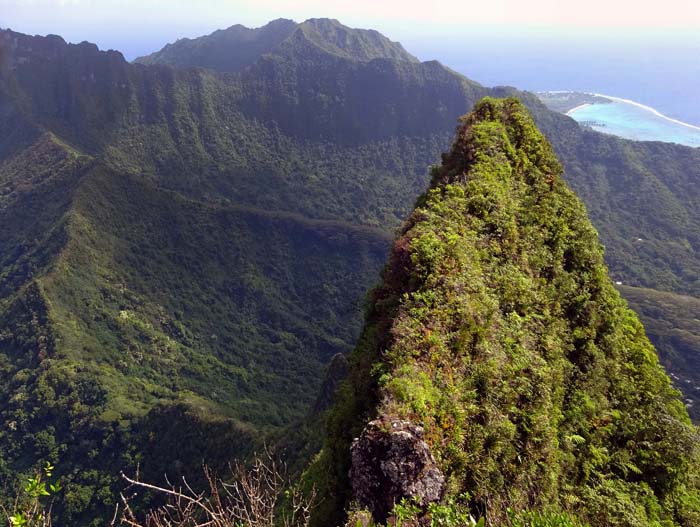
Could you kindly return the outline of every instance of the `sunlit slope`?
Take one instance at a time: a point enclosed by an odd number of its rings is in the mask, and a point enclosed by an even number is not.
[[[430,501],[465,508],[475,517],[484,517],[488,525],[505,525],[511,514],[523,511],[563,511],[592,526],[693,525],[700,517],[696,477],[698,448],[697,433],[638,319],[617,292],[604,264],[602,246],[582,204],[561,178],[562,170],[549,144],[518,100],[485,98],[461,123],[454,143],[394,243],[382,284],[372,292],[365,330],[350,360],[350,373],[329,416],[329,434],[325,449],[307,474],[334,506],[320,508],[317,525],[337,523],[340,508],[366,508],[382,523],[391,512],[385,503],[415,503],[424,524],[436,519]],[[410,425],[418,426],[435,468],[416,462],[418,443],[405,440],[414,433]],[[428,496],[428,470],[442,474],[429,480],[439,488]]]

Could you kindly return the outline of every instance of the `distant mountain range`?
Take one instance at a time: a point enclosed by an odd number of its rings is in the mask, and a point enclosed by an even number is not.
[[[449,146],[458,118],[484,96],[517,96],[527,105],[563,162],[566,180],[582,198],[606,248],[606,259],[616,282],[665,294],[663,307],[649,308],[632,289],[623,289],[646,321],[664,321],[662,331],[648,326],[671,372],[692,382],[680,384],[692,402],[700,372],[683,369],[696,361],[694,325],[672,339],[676,295],[700,297],[700,189],[700,150],[660,143],[635,143],[582,129],[571,119],[549,110],[533,95],[510,88],[486,88],[434,62],[420,62],[395,43],[373,31],[353,30],[329,19],[297,23],[280,20],[254,31],[238,26],[199,39],[182,40],[130,65],[117,51],[101,52],[92,44],[69,45],[58,36],[32,37],[7,30],[0,32],[0,378],[0,469],[5,479],[48,457],[63,467],[67,498],[58,513],[70,525],[97,525],[109,513],[120,470],[140,466],[146,477],[196,472],[202,459],[214,464],[251,451],[263,438],[277,437],[309,412],[321,385],[324,368],[334,354],[350,352],[360,332],[364,293],[377,280],[394,232],[430,179],[429,168]]]
[[[419,63],[418,59],[409,54],[400,43],[393,42],[374,30],[351,29],[332,19],[310,19],[300,24],[284,19],[277,19],[260,28],[251,29],[239,24],[196,39],[181,39],[148,56],[136,58],[135,62],[148,65],[165,64],[180,67],[202,67],[224,72],[235,72],[254,62],[264,54],[275,53],[290,47],[297,49],[305,47],[309,53],[314,47],[320,51],[351,60],[367,62],[380,58]]]

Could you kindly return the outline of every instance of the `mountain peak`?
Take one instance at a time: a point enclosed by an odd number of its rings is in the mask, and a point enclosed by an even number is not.
[[[415,62],[420,62],[397,43],[390,40],[374,30],[353,29],[343,25],[338,20],[325,18],[310,19],[300,24],[290,20],[281,18],[274,20],[259,28],[251,29],[239,24],[195,39],[181,39],[148,56],[137,58],[135,62],[146,64],[166,64],[178,67],[202,67],[224,72],[238,71],[253,63],[263,55],[272,53],[297,54],[309,53],[309,46],[317,51],[351,60],[366,62],[378,58]]]
[[[537,128],[528,111],[520,101],[514,98],[500,99],[485,97],[474,108],[471,113],[461,118],[456,138],[451,151],[443,157],[443,170],[436,173],[433,183],[442,185],[459,182],[479,161],[484,149],[492,153],[497,147],[510,163],[515,163],[518,150],[550,180],[564,171],[555,156],[549,143]],[[483,123],[498,123],[502,135],[484,135],[482,131]],[[493,144],[484,144],[487,139]]]
[[[585,209],[561,177],[562,169],[546,139],[519,100],[485,98],[461,121],[452,149],[434,171],[430,189],[421,198],[394,245],[382,285],[374,291],[363,336],[349,360],[349,380],[331,413],[327,448],[338,486],[328,493],[369,510],[377,522],[386,522],[392,504],[407,500],[429,517],[430,502],[457,504],[468,514],[485,517],[488,525],[503,525],[514,514],[562,508],[590,525],[651,525],[684,515],[665,504],[686,500],[687,489],[673,474],[687,473],[696,453],[695,432],[635,314],[628,309],[608,277],[596,231],[587,218]],[[642,494],[654,504],[648,509],[636,507],[621,521],[620,511]]]
[[[281,17],[281,18],[274,19],[269,22],[264,26],[262,27],[273,27],[293,25],[296,26],[297,24],[294,20]]]
[[[420,62],[417,58],[408,53],[399,42],[394,42],[375,30],[357,29],[346,26],[335,19],[321,18],[307,20],[300,25],[299,30],[309,39],[320,48],[332,54],[353,60],[367,62],[377,58],[381,58],[412,62]]]

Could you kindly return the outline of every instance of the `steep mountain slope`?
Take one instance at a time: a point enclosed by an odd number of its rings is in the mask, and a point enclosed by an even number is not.
[[[382,523],[401,499],[415,500],[418,515],[428,514],[430,501],[457,504],[499,526],[511,513],[526,510],[565,510],[594,526],[695,525],[700,519],[700,491],[691,485],[698,452],[697,434],[634,313],[627,308],[607,274],[599,241],[582,204],[560,178],[562,171],[552,150],[519,101],[486,98],[461,123],[454,144],[394,244],[381,286],[374,290],[363,335],[350,360],[349,378],[331,415],[326,457],[331,474],[327,496],[332,514],[355,498]],[[319,525],[330,525],[329,518],[319,518]]]
[[[63,514],[77,524],[112,505],[117,476],[122,467],[132,470],[139,459],[145,472],[160,480],[164,472],[197,474],[202,459],[223,461],[244,453],[268,432],[305,413],[316,397],[323,365],[335,353],[347,351],[357,332],[356,310],[388,243],[383,233],[331,221],[311,220],[293,215],[227,205],[195,202],[93,163],[82,175],[69,207],[42,239],[38,249],[15,245],[22,254],[8,268],[4,285],[21,284],[2,300],[3,391],[0,400],[3,422],[14,424],[0,433],[6,470],[11,473],[39,459],[57,459],[67,470],[67,496],[85,496],[68,499]],[[194,443],[180,438],[180,431],[164,439],[153,425],[165,403],[193,409],[193,420],[227,418],[232,429],[224,436],[209,426]],[[192,428],[186,415],[170,425],[181,431]],[[150,443],[134,438],[150,429]],[[96,477],[84,467],[100,467]]]
[[[690,416],[697,422],[700,418],[700,353],[700,300],[694,297],[685,296],[643,288],[632,288],[624,285],[618,287],[622,294],[638,314],[645,327],[645,331],[657,350],[666,369],[684,393],[685,402]]]
[[[183,38],[174,43],[167,45],[159,51],[146,56],[138,58],[134,61],[145,65],[168,64],[179,67],[202,67],[225,72],[233,72],[253,63],[263,54],[271,52],[297,28],[297,24],[291,20],[279,19],[254,30],[238,24],[223,30],[218,30],[207,36],[194,39]]]
[[[548,111],[534,96],[511,89],[483,90],[436,63],[425,63],[419,66],[377,61],[363,71],[342,61],[317,56],[312,64],[297,60],[306,53],[300,49],[297,54],[266,57],[253,67],[244,84],[251,87],[246,113],[282,127],[286,133],[312,138],[329,136],[340,142],[359,141],[392,134],[397,129],[419,135],[429,131],[435,134],[435,143],[445,145],[452,126],[452,115],[469,111],[469,102],[487,94],[518,96],[528,105],[538,124],[550,140],[565,169],[565,178],[587,205],[591,218],[607,248],[606,259],[614,280],[629,285],[699,297],[700,206],[696,182],[699,176],[700,150],[665,143],[640,143],[603,135],[581,128],[572,120]],[[690,385],[700,383],[695,369],[679,369],[681,363],[690,364],[697,360],[695,347],[679,345],[672,350],[666,345],[662,351],[663,364],[685,381],[678,386],[690,397],[694,397]],[[397,201],[408,207],[412,197],[400,192]],[[398,71],[393,78],[386,74],[387,66]],[[643,308],[630,297],[633,306],[639,313]],[[679,360],[665,360],[672,354],[686,358]],[[415,81],[411,71],[425,72]],[[404,88],[412,81],[417,89],[409,91]],[[421,119],[409,120],[418,113]]]
[[[335,353],[350,351],[360,331],[363,293],[377,278],[391,235],[429,180],[428,168],[448,144],[457,118],[483,96],[510,93],[515,90],[483,88],[434,62],[416,63],[385,41],[328,21],[308,21],[280,41],[280,45],[237,74],[127,63],[118,52],[101,52],[91,44],[69,45],[58,37],[30,37],[9,31],[0,32],[3,61],[0,77],[0,217],[7,228],[0,232],[0,353],[3,423],[15,423],[0,432],[1,470],[5,477],[48,457],[65,467],[67,501],[61,517],[70,525],[86,525],[110,513],[118,472],[140,463],[145,475],[196,473],[201,459],[222,464],[306,413],[316,398],[325,364]],[[612,140],[581,131],[573,121],[547,111],[532,95],[516,93],[527,102],[563,157],[569,181],[586,198],[605,243],[615,280],[694,295],[698,238],[675,225],[700,225],[692,183],[698,175],[700,152]],[[644,246],[628,242],[644,228]]]

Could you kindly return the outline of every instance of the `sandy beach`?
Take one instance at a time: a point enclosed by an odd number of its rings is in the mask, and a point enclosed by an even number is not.
[[[583,108],[591,105],[591,103],[583,103],[571,109],[566,112],[566,115],[569,115],[574,112]]]
[[[584,122],[599,132],[639,141],[660,141],[685,145],[696,148],[700,146],[700,127],[671,118],[648,106],[629,99],[595,93],[585,93],[590,96],[589,102],[578,105],[566,112],[567,115],[580,122]],[[609,102],[614,104],[603,104]]]
[[[646,110],[663,119],[696,130],[700,130],[700,127],[669,117],[661,113],[652,107],[639,103],[635,101],[618,97],[594,93],[593,95],[609,99],[615,102],[620,102],[627,103]],[[572,111],[576,110],[578,107],[571,110]]]

